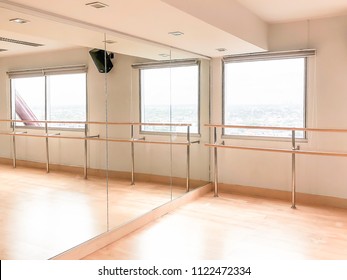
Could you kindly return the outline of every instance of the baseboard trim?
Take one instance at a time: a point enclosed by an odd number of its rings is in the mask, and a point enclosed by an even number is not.
[[[166,176],[162,175],[139,173],[135,173],[135,181],[137,180],[143,182],[151,182],[179,186],[185,187],[186,183],[186,178],[174,177]],[[84,176],[84,167],[73,166],[54,164],[50,164],[50,171],[54,172],[55,171],[65,172],[77,174],[80,174],[80,176]],[[16,165],[19,167],[24,167],[41,169],[46,171],[46,163],[30,161],[22,160],[16,160]],[[120,171],[108,170],[108,178],[113,178],[131,180],[131,173],[126,171]],[[88,176],[95,176],[99,178],[106,178],[106,170],[100,169],[88,168]],[[190,183],[191,190],[192,189],[208,184],[208,181],[192,179],[191,178]],[[13,165],[13,160],[6,158],[0,158],[0,164]]]
[[[288,201],[289,205],[291,202],[291,192],[287,191],[262,188],[247,186],[229,184],[225,184],[219,183],[219,189],[220,193],[232,193],[239,194],[256,197],[260,197],[276,199]],[[297,206],[304,205],[310,205],[325,206],[341,208],[347,208],[347,199],[335,197],[319,195],[296,192],[296,202]]]
[[[198,188],[155,209],[131,221],[126,224],[100,235],[52,258],[52,260],[76,260],[81,259],[98,250],[118,240],[132,232],[140,228],[174,210],[183,205],[195,200],[200,197],[212,191],[212,184],[208,184]]]

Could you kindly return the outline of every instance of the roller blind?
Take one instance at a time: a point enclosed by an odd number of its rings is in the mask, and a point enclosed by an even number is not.
[[[236,55],[228,56],[223,57],[223,61],[226,62],[249,61],[256,60],[282,58],[280,59],[289,58],[294,58],[307,57],[316,55],[316,50],[314,49],[306,49],[302,50],[285,51],[271,52],[267,52],[253,53]]]
[[[87,71],[87,66],[85,65],[75,65],[71,66],[63,66],[44,68],[29,69],[15,70],[8,71],[7,73],[10,79],[17,78],[31,77],[35,77],[51,75],[71,74],[82,73],[86,73]]]
[[[199,62],[199,60],[192,59],[194,60],[178,60],[164,61],[154,62],[144,63],[134,64],[131,66],[135,69],[143,69],[160,68],[164,68],[177,67],[186,66],[197,65]]]

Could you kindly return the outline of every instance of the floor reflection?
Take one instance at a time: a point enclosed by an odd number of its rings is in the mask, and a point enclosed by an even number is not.
[[[132,187],[129,180],[123,179],[109,178],[108,182],[109,188],[106,188],[106,179],[90,175],[87,181],[83,179],[83,174],[76,174],[59,171],[53,171],[47,174],[44,170],[24,167],[18,167],[14,169],[8,165],[0,165],[0,201],[1,205],[0,220],[0,259],[47,259],[100,234],[107,230],[107,225],[111,229],[121,225],[167,202],[173,197],[178,196],[185,193],[185,188],[181,184],[175,185],[171,188],[170,183],[156,182],[142,182],[138,180]],[[107,222],[107,210],[109,214],[109,219]],[[107,196],[110,200],[107,205]]]

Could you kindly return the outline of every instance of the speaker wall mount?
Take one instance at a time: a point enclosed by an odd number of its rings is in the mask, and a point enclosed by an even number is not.
[[[98,49],[93,49],[89,51],[90,55],[91,56],[93,60],[95,65],[100,73],[106,73],[110,72],[113,67],[113,64],[111,60],[112,59],[114,58],[114,54],[112,53],[108,53],[104,50]]]

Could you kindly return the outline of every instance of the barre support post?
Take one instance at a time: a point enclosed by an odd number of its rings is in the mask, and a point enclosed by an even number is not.
[[[292,203],[291,207],[292,209],[296,209],[296,155],[294,151],[296,150],[295,135],[295,130],[292,130],[292,152],[293,150],[292,157],[292,194]]]
[[[134,145],[134,141],[133,143],[134,137],[134,126],[135,125],[131,124],[131,155],[131,185],[135,185],[135,174],[134,176],[135,168],[135,160]]]
[[[87,126],[85,123],[85,127],[84,132],[85,132],[84,149],[84,179],[87,179],[88,177],[88,168],[87,164],[88,160],[88,154],[87,156],[88,149],[87,136],[88,138],[87,131]]]
[[[190,190],[190,126],[187,126],[187,142],[188,144],[186,148],[187,154],[187,159],[186,176],[186,192],[189,192]]]
[[[45,139],[46,147],[46,172],[49,173],[50,171],[50,165],[49,152],[49,148],[48,131],[48,125],[49,124],[45,123],[45,131],[46,135]]]
[[[13,128],[12,144],[13,148],[12,146],[13,150],[13,168],[16,168],[16,142],[14,130]]]
[[[218,197],[218,162],[217,147],[214,147],[214,197]],[[213,140],[214,144],[217,144],[217,127],[214,127],[213,130]]]

